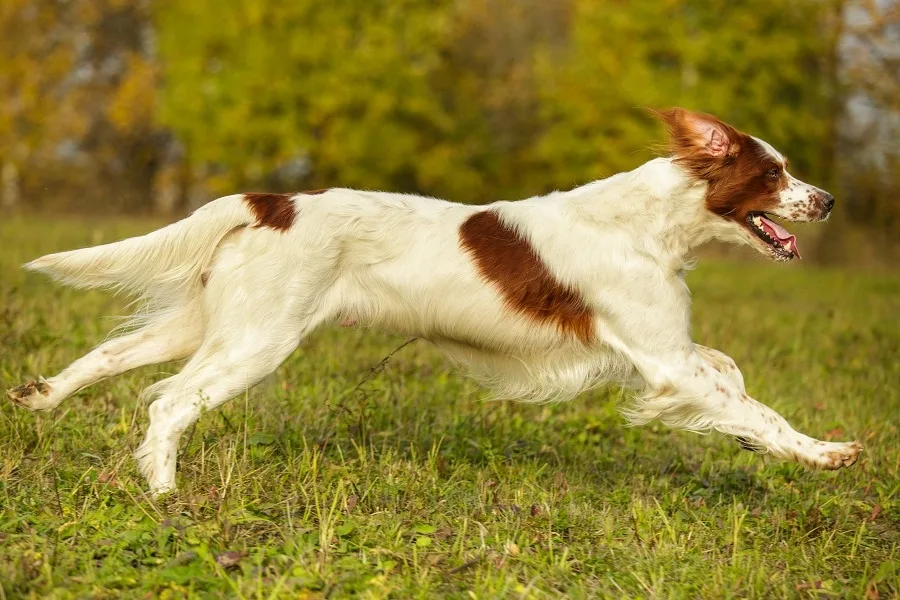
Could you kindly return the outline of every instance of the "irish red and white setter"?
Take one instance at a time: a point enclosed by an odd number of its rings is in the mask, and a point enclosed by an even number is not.
[[[698,431],[715,430],[735,437],[743,447],[827,470],[854,464],[863,448],[858,442],[822,442],[795,431],[781,415],[747,395],[740,370],[727,355],[692,342],[690,334],[690,297],[683,274],[691,250],[712,239],[747,245],[779,262],[801,256],[795,237],[773,220],[820,221],[827,218],[835,201],[831,195],[788,174],[786,159],[766,143],[705,114],[672,108],[658,113],[670,131],[671,156],[575,189],[519,201],[470,206],[412,195],[338,189],[292,194],[241,194],[216,199],[183,220],[146,235],[106,245],[47,255],[25,266],[73,286],[110,288],[135,295],[142,301],[127,333],[106,341],[57,375],[8,390],[11,401],[32,410],[51,410],[78,389],[139,366],[188,358],[181,372],[148,387],[150,427],[134,455],[154,494],[175,489],[176,451],[180,436],[200,415],[248,389],[277,368],[313,329],[324,323],[355,324],[426,339],[503,397],[535,401],[567,399],[606,381],[636,390],[622,414],[634,425],[657,419],[672,427]]]

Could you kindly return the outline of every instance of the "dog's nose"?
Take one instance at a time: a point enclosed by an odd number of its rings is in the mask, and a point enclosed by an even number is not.
[[[835,203],[835,197],[827,192],[823,194],[821,199],[822,205],[825,211],[831,211]]]

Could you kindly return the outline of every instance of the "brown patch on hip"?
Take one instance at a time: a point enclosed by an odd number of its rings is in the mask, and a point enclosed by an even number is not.
[[[295,206],[292,200],[293,194],[263,193],[245,193],[244,199],[256,217],[256,227],[267,227],[281,231],[287,231],[293,224],[296,214]]]
[[[571,334],[586,344],[594,339],[594,326],[592,314],[577,290],[561,283],[553,275],[527,239],[501,220],[498,214],[492,211],[482,211],[470,216],[460,227],[460,245],[472,258],[481,276],[499,290],[507,307],[540,323],[555,323],[561,332]]]

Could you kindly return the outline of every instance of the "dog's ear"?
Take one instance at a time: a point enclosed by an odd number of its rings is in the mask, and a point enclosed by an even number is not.
[[[725,159],[735,157],[740,150],[739,143],[740,134],[733,128],[712,115],[695,112],[681,108],[671,108],[654,112],[666,125],[670,136],[669,149],[676,159],[688,165],[695,171],[704,171]]]

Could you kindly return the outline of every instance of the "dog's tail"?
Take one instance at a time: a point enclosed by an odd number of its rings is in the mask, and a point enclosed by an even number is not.
[[[172,298],[200,283],[203,269],[208,266],[219,242],[233,228],[255,222],[254,214],[244,201],[243,195],[234,195],[221,198],[205,205],[186,218],[148,234],[108,244],[46,255],[24,265],[25,269],[43,273],[65,284],[81,288],[106,288],[136,296],[150,302],[163,297]]]

